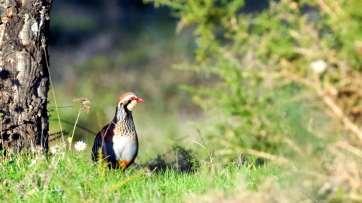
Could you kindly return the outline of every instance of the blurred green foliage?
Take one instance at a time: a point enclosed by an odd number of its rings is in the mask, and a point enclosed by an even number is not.
[[[295,83],[286,81],[281,77],[282,73],[289,72],[304,78],[319,78],[324,82],[332,85],[344,80],[345,72],[362,72],[361,47],[362,38],[361,16],[360,1],[337,1],[329,0],[317,1],[311,0],[295,1],[289,0],[269,1],[268,7],[249,12],[244,9],[250,1],[236,0],[154,0],[155,6],[167,6],[172,8],[180,19],[178,29],[192,27],[196,38],[197,48],[195,54],[195,61],[188,64],[180,64],[183,68],[204,76],[208,79],[208,83],[202,82],[197,85],[189,85],[184,87],[194,95],[194,101],[204,108],[208,113],[213,112],[218,119],[208,127],[201,127],[205,132],[212,148],[216,148],[218,153],[232,156],[234,160],[238,153],[249,148],[280,154],[289,154],[298,152],[297,146],[309,145],[307,153],[313,154],[323,148],[321,138],[315,135],[324,128],[328,119],[314,111],[321,108],[321,104],[316,100],[307,99],[308,91]],[[317,60],[322,61],[323,70],[319,72],[313,69],[311,64]],[[311,129],[310,124],[314,120],[310,117],[321,118],[326,122],[318,121],[318,130]]]
[[[243,12],[243,8],[245,4],[244,0],[189,0],[185,1],[155,0],[156,6],[162,5],[166,5],[174,9],[174,10],[180,18],[179,28],[191,25],[195,28],[194,32],[197,38],[198,49],[196,54],[199,62],[209,60],[211,56],[219,56],[217,55],[226,51],[221,48],[228,48],[227,50],[233,53],[244,54],[247,50],[254,49],[259,59],[266,63],[272,59],[278,60],[287,59],[295,61],[302,57],[295,48],[308,48],[306,43],[301,43],[296,34],[312,35],[313,33],[306,32],[305,26],[311,26],[316,32],[320,44],[329,49],[333,49],[343,60],[347,61],[354,69],[361,70],[361,41],[362,37],[361,22],[361,2],[357,0],[349,1],[345,0],[335,1],[330,0],[320,1],[311,0],[295,1],[290,0],[276,1],[269,1],[269,7],[253,12]],[[254,4],[254,2],[249,2],[249,4]]]

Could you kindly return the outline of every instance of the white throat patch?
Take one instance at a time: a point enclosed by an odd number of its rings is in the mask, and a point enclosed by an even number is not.
[[[130,111],[132,111],[137,104],[137,101],[136,100],[132,100],[127,106],[127,109]]]

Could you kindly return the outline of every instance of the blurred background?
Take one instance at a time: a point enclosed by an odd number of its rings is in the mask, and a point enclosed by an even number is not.
[[[140,128],[142,150],[149,151],[150,156],[166,150],[174,144],[182,144],[195,138],[195,129],[187,125],[193,125],[191,121],[200,119],[202,112],[199,106],[194,104],[189,93],[182,89],[182,85],[199,83],[205,80],[205,75],[197,75],[191,71],[175,68],[175,64],[192,61],[196,46],[192,32],[192,28],[177,32],[178,17],[169,7],[156,7],[150,2],[146,3],[141,0],[113,0],[105,2],[99,1],[66,0],[59,2],[54,2],[52,11],[49,46],[51,69],[63,129],[66,135],[71,135],[79,107],[78,99],[88,99],[91,103],[90,112],[81,115],[75,135],[75,140],[84,140],[91,146],[95,134],[113,117],[118,96],[127,91],[132,91],[144,98],[146,102],[137,108],[135,119]],[[268,1],[261,1],[257,3],[249,1],[243,12],[255,12],[268,6]],[[52,114],[51,131],[55,133],[61,132],[55,113],[55,106],[51,102],[50,109]]]
[[[186,92],[180,90],[179,84],[192,82],[194,78],[191,73],[172,68],[174,64],[187,60],[192,56],[195,45],[190,31],[176,34],[176,26],[177,20],[170,9],[164,8],[157,9],[151,4],[145,4],[141,1],[125,0],[97,1],[69,0],[54,2],[52,14],[50,43],[49,47],[50,53],[51,72],[56,90],[56,95],[62,120],[62,125],[67,135],[71,134],[80,103],[72,100],[79,98],[88,98],[91,102],[91,109],[89,113],[82,114],[75,135],[75,140],[85,140],[90,146],[96,133],[113,117],[117,100],[122,93],[132,91],[141,97],[145,99],[145,103],[137,107],[135,118],[141,136],[141,144],[147,143],[142,150],[150,148],[155,152],[163,150],[162,143],[180,142],[185,136],[184,127],[190,119],[197,119],[200,115],[200,109],[192,104],[190,99]],[[56,115],[52,117],[51,132],[60,132]],[[54,110],[54,104],[50,103],[50,109]],[[153,150],[153,143],[159,144]]]
[[[70,136],[78,114],[80,119],[75,132],[75,140],[84,140],[90,145],[95,134],[114,114],[117,97],[123,92],[132,91],[145,99],[145,103],[137,107],[134,118],[140,135],[141,146],[139,160],[144,161],[158,153],[167,151],[174,143],[191,148],[205,161],[217,160],[217,164],[242,163],[247,155],[256,158],[258,165],[268,161],[279,164],[292,163],[286,172],[296,172],[295,186],[316,198],[332,200],[362,200],[362,150],[362,0],[282,0],[278,1],[228,0],[157,0],[144,2],[136,0],[114,0],[102,1],[64,0],[54,2],[51,19],[50,60],[51,70],[62,126],[66,136]],[[51,117],[51,132],[55,134],[60,131],[54,99],[51,95],[50,107]],[[79,100],[86,98],[92,103],[89,111],[80,107]]]

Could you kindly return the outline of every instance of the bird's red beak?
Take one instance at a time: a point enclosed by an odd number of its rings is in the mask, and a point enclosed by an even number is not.
[[[136,100],[137,103],[143,103],[144,101],[142,98],[138,97],[137,97],[133,100]]]

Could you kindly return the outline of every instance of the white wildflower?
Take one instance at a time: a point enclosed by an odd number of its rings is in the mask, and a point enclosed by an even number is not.
[[[320,59],[318,60],[316,60],[310,63],[310,67],[314,73],[319,74],[321,74],[325,72],[327,68],[327,64],[324,60]]]
[[[79,141],[75,143],[74,146],[75,150],[77,151],[81,151],[85,150],[87,146],[85,142],[81,141]]]

